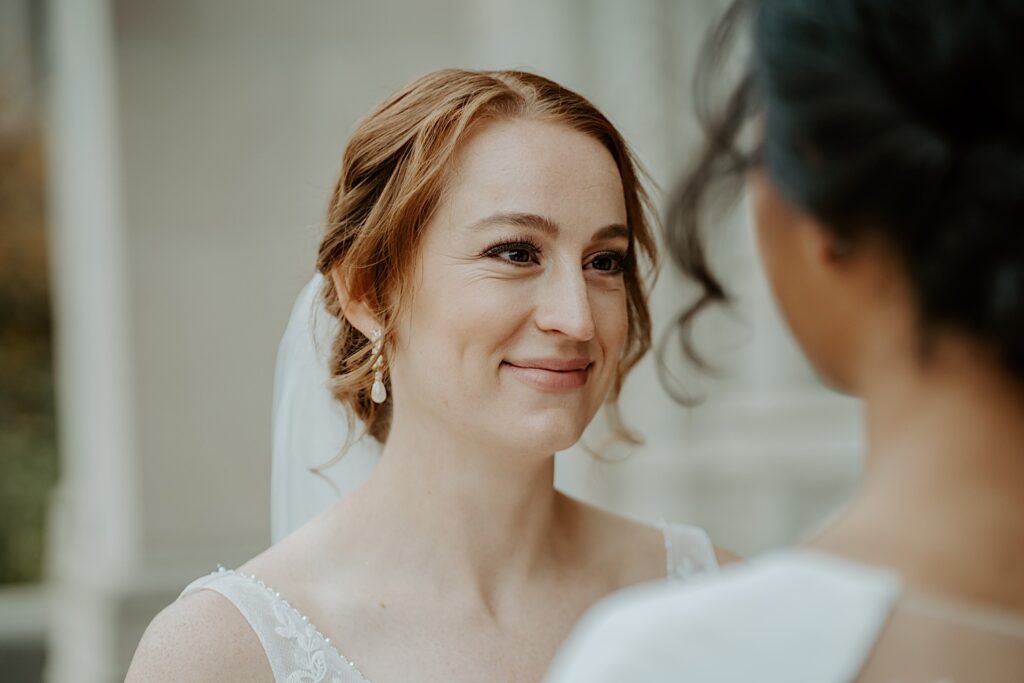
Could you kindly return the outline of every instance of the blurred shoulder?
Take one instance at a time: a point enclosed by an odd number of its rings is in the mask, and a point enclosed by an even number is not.
[[[608,683],[625,680],[642,680],[649,683],[678,681],[682,671],[693,681],[717,681],[734,680],[715,675],[707,679],[703,674],[727,661],[742,647],[742,623],[750,624],[747,604],[752,591],[749,567],[735,564],[722,572],[682,583],[673,582],[641,585],[617,593],[600,602],[585,615],[563,647],[552,668],[548,683]]]
[[[609,683],[627,680],[639,680],[656,683],[680,680],[676,671],[679,645],[689,642],[688,623],[699,618],[677,604],[681,595],[685,595],[691,590],[690,585],[660,583],[637,586],[621,591],[602,601],[585,615],[563,646],[549,672],[548,683]]]
[[[259,639],[245,618],[227,598],[211,590],[199,590],[175,601],[158,614],[147,628],[135,653],[125,683],[155,683],[167,681],[202,683],[227,680],[273,681],[271,669]]]
[[[713,544],[714,551],[719,564],[723,566],[743,562],[744,558],[733,552],[716,544]]]
[[[891,576],[805,553],[780,552],[747,564],[735,564],[718,573],[683,583],[640,586],[608,597],[586,614],[556,660],[551,681],[599,683],[624,680],[665,681],[804,680],[829,680],[835,667],[844,662],[858,663],[885,622],[900,585]],[[798,676],[805,669],[821,675]]]

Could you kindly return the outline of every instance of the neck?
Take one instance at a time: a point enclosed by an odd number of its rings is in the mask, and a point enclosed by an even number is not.
[[[971,341],[947,338],[939,341],[925,363],[876,363],[860,385],[867,416],[869,450],[862,487],[846,515],[816,543],[866,561],[894,566],[909,580],[939,591],[1024,606],[1024,589],[1018,586],[1010,595],[999,592],[1024,572],[1024,389]],[[1002,584],[989,589],[981,584],[994,581]],[[967,564],[974,566],[971,571],[959,571]]]
[[[367,484],[338,505],[338,520],[345,519],[346,538],[360,544],[358,553],[371,558],[373,572],[388,572],[415,565],[419,576],[446,592],[471,590],[488,602],[512,583],[519,584],[537,572],[548,568],[571,520],[566,499],[554,490],[554,454],[509,452],[458,438],[448,428],[430,420],[394,421],[380,460]]]
[[[882,485],[891,480],[898,480],[905,491],[924,489],[935,492],[937,486],[954,501],[967,502],[981,489],[1007,503],[1024,504],[1024,385],[1008,376],[986,352],[966,340],[946,338],[938,342],[926,361],[885,366],[880,363],[864,384],[869,450],[865,474],[866,486]]]

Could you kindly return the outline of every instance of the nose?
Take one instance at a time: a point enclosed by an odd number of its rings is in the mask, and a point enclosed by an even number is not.
[[[551,277],[539,291],[535,317],[537,326],[543,331],[560,333],[575,341],[590,341],[595,335],[595,326],[588,288],[583,272],[578,268],[555,269],[561,272],[551,272]]]

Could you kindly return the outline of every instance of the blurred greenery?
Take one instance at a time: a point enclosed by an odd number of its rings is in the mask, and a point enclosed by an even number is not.
[[[45,528],[49,496],[58,475],[56,444],[51,322],[45,224],[43,141],[37,130],[22,127],[0,133],[0,584],[38,581],[42,576]]]

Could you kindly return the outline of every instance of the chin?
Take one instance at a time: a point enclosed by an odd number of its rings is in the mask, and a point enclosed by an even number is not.
[[[809,361],[812,369],[821,383],[829,389],[837,393],[845,395],[857,395],[848,377],[846,372],[839,368],[831,367],[828,363],[809,357]]]
[[[538,414],[524,415],[515,427],[516,443],[521,447],[525,445],[528,450],[546,453],[554,453],[569,448],[580,439],[587,425],[580,417],[574,414],[568,415],[564,412],[551,410]]]
[[[819,379],[826,387],[832,391],[843,395],[855,397],[859,394],[850,382],[844,380],[831,375],[827,375],[821,372],[817,373]]]

